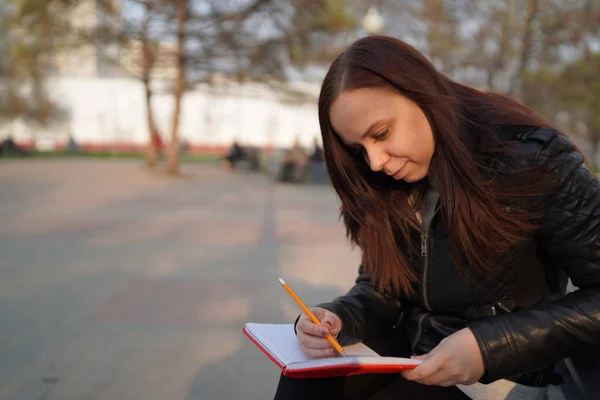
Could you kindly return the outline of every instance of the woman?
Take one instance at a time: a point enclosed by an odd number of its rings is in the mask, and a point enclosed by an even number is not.
[[[600,342],[600,182],[585,167],[582,155],[569,140],[532,111],[501,95],[483,92],[458,84],[438,72],[418,51],[401,41],[387,37],[369,37],[356,42],[334,61],[323,83],[319,101],[319,114],[325,157],[332,183],[342,202],[341,211],[350,240],[361,248],[362,260],[355,286],[344,296],[313,308],[322,325],[315,325],[303,314],[296,322],[297,335],[301,348],[309,357],[324,357],[336,354],[324,336],[332,332],[343,346],[363,340],[384,355],[415,356],[424,361],[418,368],[401,374],[312,380],[281,378],[275,398],[416,398],[540,398],[561,392],[552,386],[562,381],[553,371],[555,362],[580,352],[599,351]],[[580,289],[564,296],[567,276]]]

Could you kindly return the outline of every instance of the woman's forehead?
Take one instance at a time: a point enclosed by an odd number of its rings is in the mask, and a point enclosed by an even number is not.
[[[352,90],[342,92],[333,102],[330,109],[330,122],[336,133],[338,133],[344,142],[351,143],[360,141],[361,137],[371,129],[375,129],[379,123],[382,123],[392,117],[395,112],[399,111],[398,98],[402,98],[395,92],[382,88],[365,88]]]

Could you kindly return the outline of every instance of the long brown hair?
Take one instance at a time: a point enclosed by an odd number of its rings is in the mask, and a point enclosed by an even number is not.
[[[510,98],[497,94],[484,92],[456,83],[442,74],[421,54],[408,44],[390,37],[370,36],[354,43],[333,62],[323,82],[319,100],[319,117],[326,163],[332,184],[341,200],[341,212],[350,240],[361,248],[363,263],[381,289],[410,295],[419,279],[410,262],[418,253],[414,238],[420,227],[415,216],[429,179],[440,193],[440,202],[452,252],[459,267],[483,273],[494,269],[497,258],[524,241],[535,228],[537,214],[530,210],[510,213],[504,203],[516,198],[538,194],[544,189],[542,181],[537,185],[522,174],[513,174],[511,182],[488,179],[484,168],[493,169],[493,158],[504,145],[494,134],[493,126],[512,125],[526,128],[548,126],[548,122]],[[330,124],[329,112],[332,103],[343,90],[390,86],[417,104],[426,115],[434,135],[435,149],[428,177],[424,181],[413,184],[393,180],[382,172],[372,172],[363,159],[343,143]],[[497,145],[484,149],[483,140]]]

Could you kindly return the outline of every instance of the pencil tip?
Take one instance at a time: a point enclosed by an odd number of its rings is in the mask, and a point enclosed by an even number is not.
[[[282,278],[278,278],[279,281],[282,285],[286,283],[285,282]]]

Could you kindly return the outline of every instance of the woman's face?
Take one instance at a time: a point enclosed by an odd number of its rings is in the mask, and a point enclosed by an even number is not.
[[[332,104],[330,111],[330,120],[332,127],[346,145],[356,151],[361,152],[373,171],[381,171],[397,180],[401,179],[407,182],[416,182],[427,176],[434,151],[434,141],[431,127],[425,115],[415,103],[391,89],[379,87],[350,90],[342,92]]]

